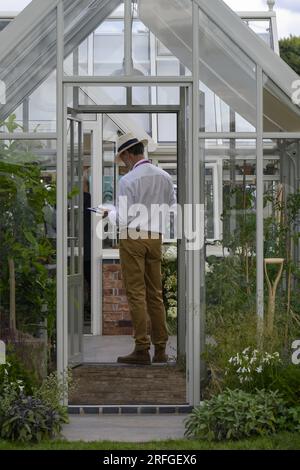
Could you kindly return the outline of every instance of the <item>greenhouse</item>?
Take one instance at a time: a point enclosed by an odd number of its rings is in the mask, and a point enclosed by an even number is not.
[[[265,345],[291,356],[291,343],[300,336],[300,217],[300,78],[279,56],[276,17],[271,5],[269,11],[236,13],[220,0],[33,0],[19,15],[0,15],[0,338],[33,379],[39,382],[53,370],[64,375],[69,367],[79,386],[64,399],[71,406],[170,406],[184,409],[199,404],[209,388],[217,387],[222,364],[234,350]],[[129,353],[133,331],[120,266],[118,230],[109,224],[99,225],[99,218],[86,209],[104,203],[115,204],[120,180],[126,169],[115,162],[118,137],[131,132],[148,141],[147,159],[171,175],[183,216],[180,227],[164,240],[162,264],[163,293],[169,336],[168,350],[170,361],[167,366],[126,367],[116,364],[118,353]],[[185,236],[176,237],[177,230]]]

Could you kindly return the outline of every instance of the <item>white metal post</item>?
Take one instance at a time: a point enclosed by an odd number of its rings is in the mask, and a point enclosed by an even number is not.
[[[279,40],[277,23],[276,14],[275,12],[272,12],[271,20],[272,38],[274,50],[276,53],[276,54],[280,55]]]
[[[202,172],[200,169],[203,162],[200,162],[199,141],[200,118],[199,75],[199,9],[197,4],[193,0],[193,83],[192,92],[193,96],[192,105],[193,139],[192,146],[193,150],[192,163],[192,178],[191,183],[192,187],[193,221],[193,227],[196,228],[197,212],[201,204],[200,187],[202,185],[201,176]],[[192,315],[192,326],[193,330],[191,339],[193,344],[192,352],[193,356],[192,361],[193,366],[190,372],[192,373],[191,381],[192,387],[192,404],[197,406],[200,402],[200,378],[201,330],[201,314],[203,313],[201,307],[201,258],[199,249],[195,249],[192,253],[192,275],[193,295],[191,309],[188,315]],[[204,226],[199,229],[204,231]]]
[[[132,5],[131,0],[124,0],[124,69],[125,75],[129,76],[132,75],[132,25],[131,27],[132,19]]]
[[[67,292],[67,224],[66,220],[67,208],[66,206],[67,200],[66,194],[67,190],[67,176],[65,156],[65,139],[66,121],[64,101],[63,71],[64,63],[64,10],[62,0],[60,0],[57,6],[57,75],[56,79],[57,93],[57,370],[59,374],[64,374],[68,364],[68,352],[67,343],[68,339],[67,326],[68,297]],[[67,396],[64,401],[67,402]]]
[[[193,274],[193,270],[194,266],[193,261],[193,251],[187,251],[186,254],[187,263],[186,268],[186,289],[187,293],[186,298],[186,320],[187,324],[186,326],[187,330],[186,341],[187,341],[186,348],[187,355],[186,368],[187,402],[192,405],[194,404],[194,357],[193,316],[194,295]],[[186,200],[187,204],[192,205],[193,201],[193,190],[192,186],[193,176],[193,118],[192,114],[193,98],[193,88],[189,86],[188,91],[188,132],[187,170],[186,173]],[[188,223],[192,224],[192,218],[190,215],[190,211],[188,210],[189,219]]]
[[[92,259],[91,266],[92,274],[91,297],[91,316],[92,320],[91,331],[93,335],[102,335],[102,241],[97,236],[96,227],[100,220],[96,215],[92,215]],[[103,162],[102,148],[103,144],[102,133],[102,125],[103,117],[102,113],[91,127],[90,123],[88,128],[92,130],[92,182],[91,186],[92,202],[92,208],[102,203],[102,188],[103,172],[102,168]]]
[[[128,76],[132,75],[133,68],[132,51],[132,4],[131,0],[124,0],[124,67],[125,75]],[[127,105],[132,104],[132,88],[127,86],[126,91],[127,101]]]
[[[264,187],[263,182],[263,161],[264,157],[263,144],[263,72],[261,67],[257,65],[256,78],[257,76],[257,136],[256,167],[257,171],[256,180],[257,181],[256,188],[256,261],[257,259],[256,274],[257,277],[256,282],[257,308],[257,326],[258,338],[259,344],[261,339],[263,331],[264,313],[264,231],[263,208]]]

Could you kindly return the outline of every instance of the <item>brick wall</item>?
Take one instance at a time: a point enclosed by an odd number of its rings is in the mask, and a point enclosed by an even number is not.
[[[127,301],[126,292],[123,285],[121,269],[120,263],[111,261],[111,262],[103,264],[103,335],[132,335],[132,324],[130,318],[128,305]]]
[[[145,405],[149,404],[164,405],[173,405],[186,404],[186,383],[185,372],[176,366],[166,366],[156,365],[146,366],[116,367],[113,365],[102,365],[84,365],[73,369],[72,374],[76,385],[75,389],[71,392],[70,400],[70,404],[75,405],[111,405],[115,404],[124,405]]]

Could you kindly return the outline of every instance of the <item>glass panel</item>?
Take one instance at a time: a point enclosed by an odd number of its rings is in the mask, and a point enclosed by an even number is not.
[[[103,326],[103,336],[110,335],[113,342],[116,336],[132,335],[132,325],[127,303],[126,292],[122,279],[118,249],[119,245],[117,232],[115,227],[109,224],[104,233],[109,237],[103,241],[103,295],[102,304]],[[128,169],[115,163],[117,137],[124,132],[121,126],[116,124],[118,119],[125,115],[115,115],[111,117],[103,115],[103,193],[102,198],[103,202],[112,204],[116,203],[120,178],[126,174]],[[170,339],[168,348],[172,361],[176,361],[177,355],[176,339],[177,331],[177,257],[176,242],[172,239],[164,240],[162,269],[163,275],[163,289]],[[148,151],[148,157],[154,165],[158,165],[171,175],[176,189],[177,189],[177,146],[173,145],[169,150],[168,155],[170,163],[163,163],[158,159],[159,151]],[[130,119],[140,120],[141,115],[127,114]],[[104,362],[109,362],[107,354],[97,357]],[[111,353],[110,362],[113,358],[115,353]],[[151,120],[152,116],[148,114],[148,119]]]
[[[0,31],[1,31],[13,20],[8,19],[0,19]]]
[[[210,131],[220,129],[229,130],[235,126],[242,130],[253,130],[256,124],[256,66],[234,42],[209,19],[205,13],[199,10],[200,28],[200,51],[199,64],[200,72],[203,110],[201,128]],[[192,66],[192,2],[185,0],[179,2],[154,0],[150,2],[143,0],[139,1],[139,15],[141,19],[162,44],[158,43],[157,48],[159,54],[156,59],[157,74],[171,74],[176,76],[186,72],[185,68],[191,70]],[[169,50],[173,56],[167,56]],[[180,61],[184,69],[179,65]]]
[[[80,259],[82,247],[80,244],[81,242],[81,224],[80,226],[81,218],[80,208],[81,202],[81,196],[82,172],[81,149],[79,143],[79,123],[72,120],[68,122],[68,189],[68,244],[69,248],[68,253],[68,275],[82,274],[82,269],[80,265]]]
[[[7,362],[11,363],[17,373],[17,378],[25,380],[27,392],[32,392],[32,387],[37,386],[46,375],[56,367],[56,145],[54,141],[0,140],[0,334],[7,347]],[[12,126],[13,117],[4,127],[6,131]]]
[[[241,119],[246,121],[248,129],[242,129],[250,131],[254,129],[256,124],[256,66],[232,40],[213,22],[208,17],[202,10],[199,11],[200,29],[200,76],[203,83],[202,87],[204,106],[207,98],[214,105],[205,107],[207,115],[203,116],[203,120],[202,127],[205,121],[205,129],[209,131],[217,128],[230,126],[228,130],[235,131],[237,127],[243,127]],[[225,125],[223,125],[223,115]]]
[[[118,182],[123,173],[124,168],[120,167],[118,168],[115,163],[115,156],[117,152],[116,145],[118,136],[124,132],[107,116],[103,114],[103,181],[102,183],[103,193],[102,197],[103,203],[116,204],[116,197],[118,185]],[[116,230],[114,226],[110,225],[104,230],[107,234],[107,238],[104,239],[103,244],[103,248],[116,248],[118,243]]]
[[[147,105],[151,104],[154,99],[154,97],[152,97],[154,89],[149,87],[133,87],[132,90],[132,104],[137,105]]]
[[[166,143],[168,142],[173,143],[177,141],[177,119],[176,115],[172,114],[159,114],[157,117],[158,140],[159,143]]]
[[[65,51],[66,57],[64,70],[66,75],[94,75],[109,75],[117,73],[122,68],[124,53],[124,24],[123,15],[120,17],[110,17],[110,15],[115,16],[115,10],[122,2],[119,0],[111,0],[108,2],[93,2],[93,0],[83,0],[65,9]]]
[[[56,66],[56,11],[55,4],[50,12],[49,6],[40,1],[38,9],[35,4],[28,5],[26,14],[21,13],[9,26],[2,31],[2,35],[0,51],[0,122],[7,119],[24,100],[24,98],[32,94],[40,84],[49,76]],[[20,34],[22,38],[20,41]]]
[[[107,20],[95,31],[94,36],[94,75],[123,75],[124,45],[124,20],[115,20]]]
[[[299,87],[289,90],[289,96],[282,90],[270,79],[264,74],[264,80],[263,78],[264,87],[263,91],[264,97],[264,131],[267,132],[285,131],[290,132],[300,132],[300,107],[293,103],[293,100],[299,104]]]
[[[133,87],[133,105],[147,105],[151,104],[166,105],[180,105],[180,88],[175,86],[159,86],[157,87]]]
[[[205,192],[206,234],[206,307],[207,360],[209,368],[223,380],[222,372],[228,365],[228,361],[233,353],[240,353],[247,347],[256,345],[256,142],[252,140],[200,140],[200,152],[205,156]],[[212,379],[211,386],[216,385]]]
[[[36,132],[56,132],[56,74],[55,72],[33,92],[28,99],[28,118],[29,116],[28,126],[25,121],[24,123],[30,132],[38,131]],[[26,105],[26,101],[24,105]]]
[[[67,58],[65,62],[65,75],[79,75],[120,76],[125,75],[125,58],[124,43],[125,31],[123,2],[115,0],[102,8],[101,3],[95,10],[99,10],[97,25],[94,18],[86,28],[79,28],[79,23],[89,18],[92,12],[88,8],[76,16],[72,23],[66,28],[71,38],[71,31],[74,35],[66,45]],[[132,25],[127,25],[132,31],[132,57],[133,75],[159,75],[163,74],[176,75],[190,75],[191,73],[188,69],[163,43],[164,38],[159,30],[159,39],[155,38],[156,29],[149,29],[148,25],[140,19],[141,5],[137,8],[133,3],[132,12]],[[171,67],[168,73],[168,65],[171,61],[176,64],[175,70]],[[166,72],[162,70],[158,63],[166,63]],[[187,21],[191,24],[191,16]],[[121,3],[120,7],[115,7]],[[88,4],[89,0],[84,1]]]
[[[300,308],[299,304],[300,288],[300,276],[299,272],[300,260],[300,176],[300,141],[292,139],[264,140],[264,245],[265,267],[265,282],[264,286],[265,298],[265,329],[270,346],[285,356],[289,365],[292,352],[292,343],[299,338],[300,330]]]
[[[191,67],[192,63],[190,59],[191,49],[185,49],[186,44],[192,45],[192,2],[189,0],[184,0],[179,3],[167,0],[163,2],[156,0],[149,1],[143,0],[138,1],[138,9],[137,13],[140,20],[151,31],[150,39],[151,75],[191,75]],[[163,69],[163,64],[165,64],[165,69]],[[173,64],[176,64],[175,69]]]
[[[85,86],[81,88],[79,95],[79,105],[85,105],[89,104],[92,105],[122,105],[126,104],[126,87],[114,87],[92,86]]]
[[[84,306],[83,297],[84,289],[83,265],[84,259],[83,216],[84,203],[83,198],[83,171],[82,148],[82,123],[70,117],[67,122],[68,126],[67,133],[68,152],[67,156],[68,174],[68,210],[67,214],[68,230],[68,236],[67,238],[68,246],[67,254],[68,262],[68,342],[69,364],[77,364],[82,362],[82,350],[83,316]]]
[[[274,48],[271,23],[270,19],[244,19],[243,21],[262,39],[268,44],[268,46],[274,49]]]
[[[133,20],[132,33],[132,51],[133,65],[135,70],[134,75],[139,73],[145,75],[151,75],[151,70],[150,51],[152,52],[150,49],[150,33],[143,23],[137,19]]]

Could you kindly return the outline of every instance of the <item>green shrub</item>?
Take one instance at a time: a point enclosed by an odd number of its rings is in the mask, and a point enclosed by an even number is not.
[[[230,358],[224,376],[224,387],[232,389],[238,388],[245,391],[252,392],[258,389],[266,389],[274,391],[279,391],[286,402],[291,406],[300,406],[300,366],[289,364],[281,360],[278,352],[272,353],[264,352],[249,348],[246,348],[242,353],[238,353]]]
[[[215,396],[194,409],[192,413],[187,419],[185,423],[186,429],[185,435],[190,438],[195,438],[219,441],[229,439],[235,440],[249,437],[257,435],[261,436],[275,433],[281,431],[287,431],[300,432],[300,407],[289,408],[280,394],[276,390],[275,392],[263,390],[257,391],[254,395],[240,390],[231,390],[227,389],[221,394]]]
[[[287,403],[292,406],[300,406],[300,366],[294,365],[287,365],[287,366],[283,364],[278,370],[276,375],[272,377],[269,377],[269,381],[268,388],[274,390],[278,390],[284,398]]]
[[[60,377],[58,373],[54,372],[47,377],[43,382],[40,388],[35,391],[34,395],[45,403],[49,406],[56,410],[62,417],[62,419],[65,419],[67,415],[66,407],[61,405],[62,401],[67,395],[67,393],[72,393],[76,385],[73,381],[70,369],[65,375],[65,377]]]
[[[167,316],[167,321],[168,331],[169,335],[177,335],[177,247],[173,245],[165,247],[162,259],[162,282],[163,298]]]
[[[1,397],[0,402],[0,437],[3,439],[24,442],[37,442],[43,439],[52,438],[56,436],[60,433],[63,423],[68,422],[67,408],[61,405],[61,401],[66,395],[68,384],[72,388],[70,381],[70,373],[63,379],[54,373],[47,377],[40,388],[34,390],[32,396],[26,396],[25,390],[25,386],[22,380],[12,380],[8,373],[4,372]]]
[[[279,368],[282,364],[279,353],[269,353],[265,351],[260,351],[249,347],[233,356],[228,360],[228,365],[225,371],[225,378],[224,382],[227,387],[232,389],[237,388],[250,392],[258,389],[262,389],[266,388],[274,381],[277,376]]]
[[[7,362],[8,363],[0,365],[0,397],[3,393],[3,389],[5,384],[5,378],[10,382],[14,382],[21,381],[24,387],[24,391],[27,395],[33,393],[33,389],[37,384],[34,374],[29,371],[28,370],[20,360],[15,353],[9,352],[8,351]]]
[[[60,433],[64,420],[58,411],[38,398],[29,396],[27,398],[22,392],[19,397],[12,402],[10,406],[3,410],[0,416],[0,420],[1,438],[5,440],[24,442],[38,442],[44,439],[52,438],[56,436]]]

